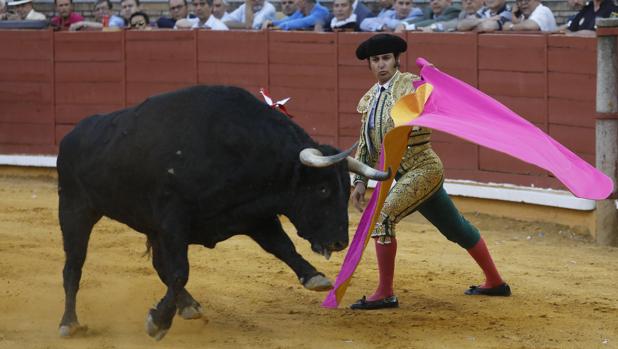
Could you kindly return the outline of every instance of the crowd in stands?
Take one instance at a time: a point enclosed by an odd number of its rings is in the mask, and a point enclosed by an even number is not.
[[[461,0],[461,6],[453,4],[451,0],[431,0],[425,8],[416,7],[412,0],[378,0],[378,10],[374,12],[359,0],[332,0],[332,11],[317,0],[245,0],[243,4],[229,12],[227,0],[168,0],[168,16],[162,16],[153,22],[143,10],[139,0],[120,0],[120,10],[115,11],[111,0],[94,0],[93,20],[87,20],[73,9],[73,0],[54,0],[56,16],[49,18],[34,9],[32,0],[0,0],[0,21],[46,21],[57,30],[102,30],[106,28],[145,30],[164,28],[179,30],[195,29],[226,30],[240,29],[251,30],[280,30],[397,32],[412,31],[435,32],[466,31],[490,32],[497,31],[522,31],[563,32],[569,35],[595,36],[596,18],[618,17],[618,0],[566,0],[570,8],[577,13],[559,27],[550,8],[542,4],[540,0],[516,0],[509,4],[504,0]]]

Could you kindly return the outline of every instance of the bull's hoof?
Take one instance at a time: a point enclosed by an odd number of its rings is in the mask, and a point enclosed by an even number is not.
[[[303,284],[304,287],[310,290],[317,291],[327,291],[333,288],[333,286],[330,280],[324,276],[319,274],[314,276],[305,282]]]
[[[183,308],[178,310],[178,314],[184,319],[186,320],[190,320],[199,319],[203,317],[202,308],[199,304],[192,304],[194,305],[187,306]]]
[[[67,325],[61,325],[59,328],[59,333],[60,337],[66,338],[71,337],[76,334],[86,332],[88,329],[88,327],[84,325],[80,325],[78,322],[74,322]]]
[[[163,329],[156,325],[153,318],[151,313],[149,311],[146,321],[145,326],[147,334],[152,337],[156,340],[158,341],[162,339],[166,334],[168,331],[168,329]]]

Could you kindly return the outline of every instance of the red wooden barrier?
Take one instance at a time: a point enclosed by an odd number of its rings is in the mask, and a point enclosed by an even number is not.
[[[247,31],[214,32],[208,31],[175,31],[74,33],[43,31],[0,31],[0,45],[12,49],[0,50],[0,153],[56,153],[59,140],[82,118],[95,113],[103,113],[139,103],[151,95],[195,84],[223,84],[243,87],[258,96],[259,87],[267,88],[274,99],[292,97],[287,108],[298,123],[318,141],[346,148],[358,139],[360,120],[356,107],[358,100],[375,82],[365,62],[356,60],[355,49],[370,33],[330,33]],[[594,109],[596,58],[596,39],[558,36],[460,33],[434,34],[408,32],[400,35],[408,41],[409,51],[401,57],[401,70],[417,73],[416,57],[425,57],[442,70],[478,88],[497,99],[551,135],[590,162],[594,164]],[[442,133],[434,132],[433,146],[442,157],[448,178],[549,187],[561,187],[551,175],[533,166]]]
[[[10,30],[0,32],[0,101],[0,153],[50,153],[55,151],[54,130],[53,97],[53,36],[51,31],[22,31]]]

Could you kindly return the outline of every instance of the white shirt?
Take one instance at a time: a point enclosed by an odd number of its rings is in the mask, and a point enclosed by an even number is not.
[[[46,18],[47,17],[43,14],[38,12],[36,12],[33,8],[28,14],[25,19],[26,20],[45,20]]]
[[[219,19],[212,15],[210,15],[208,19],[204,24],[203,26],[200,26],[200,19],[198,18],[191,18],[187,19],[192,23],[192,29],[202,28],[221,31],[229,30],[229,28]]]
[[[264,21],[269,20],[275,20],[276,10],[274,6],[267,1],[265,1],[264,4],[260,10],[256,12],[254,12],[254,16],[252,26],[253,29],[260,29]],[[244,3],[240,6],[230,14],[227,19],[224,15],[223,21],[232,20],[243,23],[245,20],[245,9],[246,5]]]
[[[343,20],[339,20],[335,17],[332,18],[330,25],[331,28],[335,28],[343,26],[349,23],[356,22],[357,18],[356,14],[352,13],[349,17]]]
[[[531,14],[528,19],[532,20],[537,23],[541,31],[546,32],[556,31],[557,27],[555,19],[551,9],[541,4],[539,4]]]

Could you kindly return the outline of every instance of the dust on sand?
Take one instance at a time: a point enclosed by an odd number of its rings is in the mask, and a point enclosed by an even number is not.
[[[89,326],[88,332],[71,339],[59,339],[57,328],[63,309],[62,271],[64,259],[57,217],[56,181],[52,178],[44,177],[2,175],[0,182],[0,348],[412,348],[618,348],[618,249],[598,246],[557,225],[528,223],[469,213],[466,217],[481,229],[499,268],[514,290],[511,298],[466,297],[463,292],[468,286],[482,280],[481,272],[464,250],[446,240],[418,214],[404,220],[399,227],[399,249],[396,272],[396,289],[401,305],[400,309],[368,312],[350,311],[346,306],[374,288],[377,274],[373,248],[368,248],[340,309],[330,310],[319,307],[326,293],[316,293],[303,289],[289,268],[262,250],[248,238],[236,237],[220,244],[213,250],[197,246],[190,247],[191,275],[187,288],[202,305],[209,322],[176,318],[170,331],[161,342],[155,342],[144,333],[144,321],[148,308],[155,304],[165,291],[144,252],[145,237],[118,223],[104,218],[96,227],[92,235],[77,305],[80,322]],[[345,253],[336,254],[329,261],[311,252],[308,243],[297,236],[293,227],[286,222],[285,227],[300,253],[330,278],[335,278]],[[351,211],[350,235],[361,216]]]

